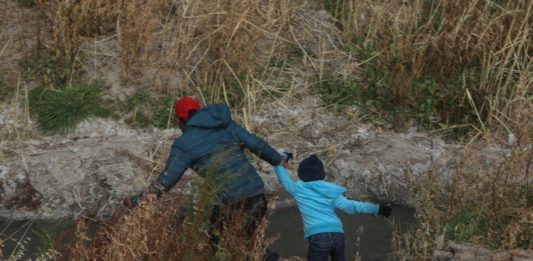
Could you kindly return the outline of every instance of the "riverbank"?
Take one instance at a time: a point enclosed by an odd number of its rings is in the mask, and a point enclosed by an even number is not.
[[[400,234],[400,226],[404,232],[417,224],[414,215],[414,210],[400,207],[393,207],[393,217],[387,219],[366,215],[347,215],[342,212],[338,213],[344,225],[346,241],[346,256],[350,260],[357,255],[365,261],[381,261],[391,257],[393,231]],[[41,254],[46,253],[54,241],[61,242],[55,237],[60,237],[68,231],[74,229],[74,220],[52,220],[6,221],[0,221],[0,238],[5,240],[2,251],[4,259],[13,260],[8,257],[19,257],[15,260],[29,258],[34,259]],[[302,224],[298,209],[294,206],[275,209],[270,216],[268,226],[265,232],[265,239],[269,240],[276,238],[274,242],[270,244],[269,249],[279,254],[283,258],[296,257],[305,258],[307,249],[307,242],[303,237]]]

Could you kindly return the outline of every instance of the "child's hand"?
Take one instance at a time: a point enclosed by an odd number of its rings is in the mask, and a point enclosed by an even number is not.
[[[382,215],[388,218],[389,217],[390,217],[392,210],[392,209],[389,205],[381,204],[380,205],[378,213],[380,215]]]

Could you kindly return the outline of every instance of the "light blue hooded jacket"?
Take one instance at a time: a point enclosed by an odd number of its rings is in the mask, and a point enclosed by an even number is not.
[[[322,180],[307,182],[301,181],[293,182],[284,167],[277,165],[274,169],[281,184],[286,190],[295,200],[303,221],[304,227],[304,238],[320,233],[329,232],[339,232],[343,233],[343,226],[341,221],[335,213],[335,209],[339,209],[349,214],[364,213],[377,215],[379,210],[379,205],[375,204],[350,200],[343,196],[346,189],[333,183]]]

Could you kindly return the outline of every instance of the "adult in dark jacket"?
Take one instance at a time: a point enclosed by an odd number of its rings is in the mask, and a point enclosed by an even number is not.
[[[186,169],[191,168],[200,176],[213,175],[216,184],[221,184],[221,188],[217,192],[218,205],[215,206],[212,217],[212,222],[217,223],[221,218],[221,207],[227,207],[234,209],[243,208],[250,216],[254,217],[250,230],[254,230],[266,213],[266,205],[264,184],[254,167],[246,157],[244,149],[248,149],[262,159],[274,166],[284,163],[284,157],[262,139],[249,132],[232,120],[230,111],[227,105],[223,104],[208,105],[201,108],[197,101],[188,96],[179,100],[176,104],[176,118],[183,134],[175,140],[164,169],[157,180],[152,184],[150,190],[159,195],[162,190],[168,191],[180,180]],[[140,196],[134,196],[128,199],[126,204],[130,207],[135,207]]]
[[[157,183],[163,186],[167,190],[171,189],[180,179],[187,168],[191,167],[195,172],[201,176],[208,174],[214,175],[215,179],[224,185],[218,196],[219,200],[223,203],[234,203],[244,199],[264,194],[264,184],[257,172],[244,154],[245,147],[264,160],[275,166],[283,160],[280,154],[262,139],[250,133],[233,121],[228,106],[224,104],[216,104],[203,107],[190,118],[183,111],[188,111],[191,106],[187,104],[183,105],[183,99],[177,102],[177,113],[188,118],[178,118],[179,123],[182,127],[183,134],[178,138],[174,142],[164,170],[158,178]],[[214,163],[216,168],[210,167]],[[192,106],[193,110],[197,106]],[[211,171],[215,174],[207,173]]]

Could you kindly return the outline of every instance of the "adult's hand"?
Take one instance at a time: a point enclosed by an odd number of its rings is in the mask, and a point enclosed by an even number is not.
[[[123,203],[127,208],[132,209],[136,208],[139,204],[139,200],[143,198],[143,193],[140,194],[131,196],[129,196],[123,199]]]
[[[141,202],[146,200],[148,196],[149,197],[154,197],[158,200],[160,198],[164,189],[164,187],[158,183],[157,182],[153,182],[146,190],[138,194],[126,197],[127,198],[123,199],[123,204],[130,209],[133,209],[137,207]]]

